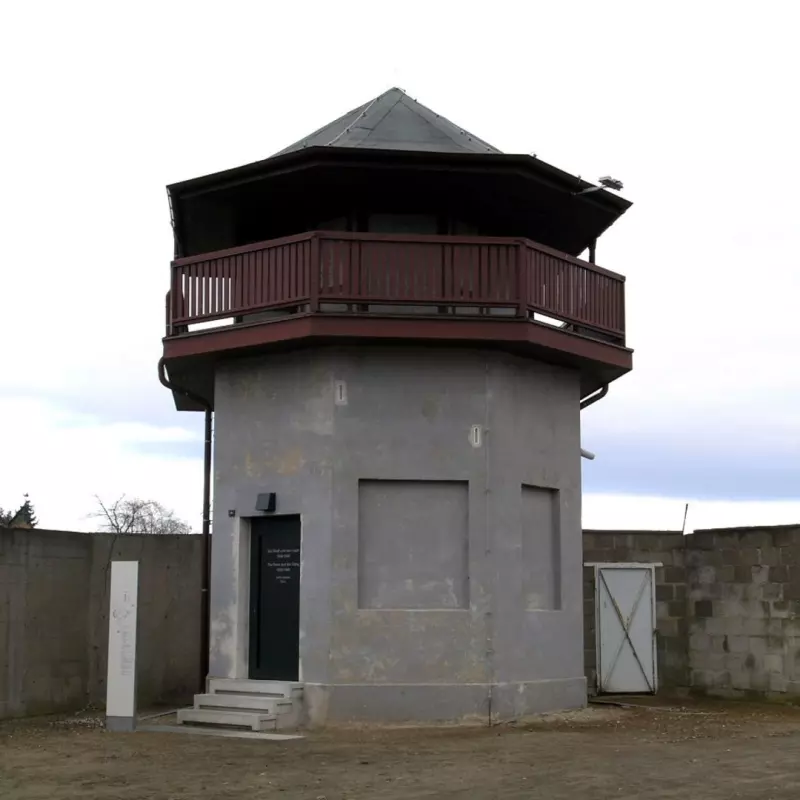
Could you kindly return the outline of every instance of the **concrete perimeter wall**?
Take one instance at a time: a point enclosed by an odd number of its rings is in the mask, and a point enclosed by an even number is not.
[[[584,562],[659,562],[664,565],[656,570],[657,646],[661,688],[685,688],[704,693],[727,696],[800,696],[800,525],[771,527],[704,530],[685,536],[675,532],[636,532],[584,531]],[[592,568],[584,568],[585,670],[590,687],[595,685],[594,577]]]
[[[102,705],[105,697],[109,563],[114,559],[140,560],[139,706],[188,703],[197,687],[201,545],[200,536],[119,536],[52,531],[0,529],[0,718],[80,709],[89,703]],[[789,697],[800,695],[800,526],[710,530],[684,536],[677,532],[584,531],[584,562],[660,562],[656,577],[659,676],[661,688],[679,688],[729,696],[763,694]],[[590,688],[596,679],[593,570],[584,569],[584,625],[585,669]]]
[[[108,592],[111,560],[139,560],[140,568],[138,656],[137,660],[139,707],[189,701],[198,684],[201,536],[159,536],[92,534],[70,532],[0,528],[0,718],[77,710],[91,704],[104,705],[108,630]]]

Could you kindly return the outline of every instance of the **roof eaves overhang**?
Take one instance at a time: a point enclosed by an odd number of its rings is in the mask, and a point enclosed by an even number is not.
[[[276,176],[319,166],[392,167],[450,170],[518,174],[574,197],[574,201],[602,210],[607,216],[609,223],[595,233],[597,237],[610,227],[633,203],[605,189],[580,194],[586,189],[597,188],[593,184],[549,164],[531,155],[487,153],[455,153],[316,146],[289,152],[246,165],[168,185],[167,192],[174,211],[176,225],[180,226],[180,200],[222,190]],[[182,234],[179,226],[175,235]]]
[[[520,154],[474,153],[450,153],[422,151],[383,150],[341,147],[309,147],[238,167],[171,184],[167,188],[172,197],[185,197],[221,189],[310,166],[322,164],[387,165],[409,165],[474,168],[485,170],[497,169],[516,170],[529,177],[533,177],[569,192],[577,194],[595,185],[549,164],[533,156]],[[581,196],[584,200],[623,214],[633,203],[605,189]]]

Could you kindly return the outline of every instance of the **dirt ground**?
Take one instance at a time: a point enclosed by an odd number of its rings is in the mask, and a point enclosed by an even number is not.
[[[301,741],[272,742],[168,733],[108,734],[90,716],[0,723],[0,797],[4,800],[120,799],[163,800],[245,798],[308,798],[312,800],[440,798],[576,798],[584,791],[591,799],[628,798],[795,800],[800,797],[800,710],[765,706],[707,703],[653,708],[592,707],[584,711],[492,727],[349,729],[310,734]]]

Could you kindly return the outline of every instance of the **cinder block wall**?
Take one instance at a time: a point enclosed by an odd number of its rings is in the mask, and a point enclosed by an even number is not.
[[[667,689],[682,688],[723,696],[774,695],[800,695],[800,525],[790,526],[704,530],[683,537],[679,532],[584,531],[584,563],[625,563],[658,562],[664,565],[656,570],[657,644],[660,687]],[[584,566],[584,623],[585,669],[590,688],[596,686],[596,661],[594,571]]]
[[[57,531],[0,529],[0,718],[78,710],[89,703],[104,704],[108,627],[108,593],[111,559],[138,560],[140,564],[140,592],[138,654],[138,694],[140,706],[186,702],[198,686],[201,536],[118,536]]]
[[[688,674],[687,648],[688,644],[687,595],[684,538],[680,532],[636,531],[623,532],[587,530],[583,533],[584,551],[584,563],[660,563],[664,566],[656,569],[657,654],[659,678],[662,685],[675,686],[687,686]],[[590,691],[596,687],[595,589],[593,568],[584,566],[584,634],[585,672]]]
[[[685,539],[690,623],[688,656],[691,686],[714,694],[787,693],[800,696],[800,526],[699,531]]]

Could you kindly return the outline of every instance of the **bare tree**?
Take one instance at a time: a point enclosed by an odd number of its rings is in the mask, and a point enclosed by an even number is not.
[[[97,495],[97,509],[88,516],[98,521],[98,531],[117,534],[191,534],[192,530],[190,525],[176,516],[174,512],[156,501],[137,498],[129,498],[123,495],[112,503],[106,503]]]

